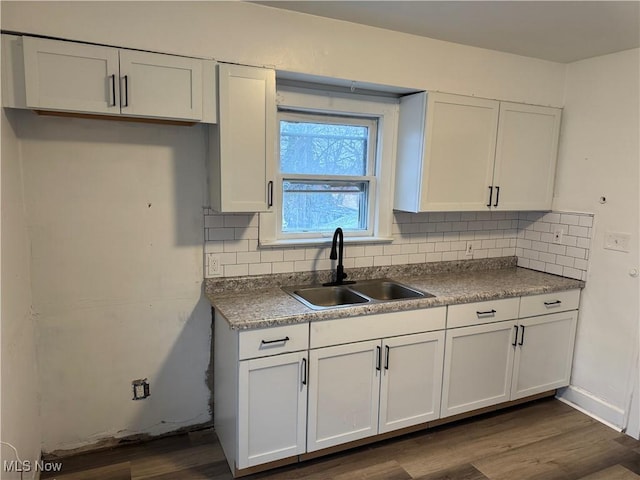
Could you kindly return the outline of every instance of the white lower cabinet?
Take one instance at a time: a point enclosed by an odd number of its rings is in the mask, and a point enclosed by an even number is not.
[[[234,476],[268,468],[271,461],[296,462],[301,454],[310,453],[472,411],[550,391],[569,384],[580,291],[569,291],[433,308],[369,315],[243,331],[232,330],[216,310],[214,341],[214,418],[216,431]]]
[[[577,323],[577,310],[539,316],[519,320],[519,336],[515,351],[515,355],[511,393],[511,401],[568,385],[570,380],[575,334]]]
[[[238,468],[245,468],[304,453],[306,445],[307,391],[307,351],[240,361],[239,371],[238,426],[239,449],[238,454]]]
[[[235,477],[241,470],[278,460],[293,458],[306,451],[307,396],[309,324],[305,323],[240,331],[231,329],[226,319],[216,309],[214,321],[213,349],[214,359],[214,426],[230,468]]]
[[[378,433],[384,433],[437,419],[440,415],[440,402],[442,379],[445,331],[437,331],[385,339],[382,343],[383,362],[381,381]]]
[[[430,421],[439,418],[444,331],[436,331],[321,348],[310,351],[309,416],[307,450],[313,451]]]
[[[523,318],[448,329],[446,335],[441,417],[446,417],[560,388],[569,385],[577,321],[580,290],[561,292],[520,298],[519,316]],[[448,320],[455,319],[457,325],[465,320],[455,310],[500,313],[496,302],[481,302],[479,303],[450,307]],[[484,321],[469,316],[469,324]],[[545,313],[551,311],[558,313]]]
[[[307,448],[310,452],[370,436],[377,433],[379,386],[379,361],[380,341],[369,341],[310,350],[309,410]]]
[[[513,344],[515,339],[516,321],[514,320],[452,329],[447,331],[446,335],[442,406],[441,415],[445,417],[462,413],[510,400],[510,394],[514,352]]]

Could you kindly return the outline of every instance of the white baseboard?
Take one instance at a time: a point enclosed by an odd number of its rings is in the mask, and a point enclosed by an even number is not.
[[[612,405],[584,390],[574,386],[570,386],[566,388],[559,390],[556,397],[561,401],[586,414],[611,428],[621,432],[624,428],[625,415],[623,410],[616,406]]]

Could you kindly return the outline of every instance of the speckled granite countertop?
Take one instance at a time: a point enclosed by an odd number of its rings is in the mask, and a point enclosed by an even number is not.
[[[350,279],[390,278],[413,288],[436,295],[429,298],[418,298],[334,308],[323,310],[312,310],[282,290],[281,286],[319,284],[330,279],[331,272],[315,272],[307,274],[286,274],[220,279],[205,279],[205,292],[211,303],[228,321],[232,329],[242,330],[321,320],[335,319],[368,314],[391,312],[538,294],[584,287],[584,282],[517,267],[515,257],[504,257],[499,259],[476,260],[362,269],[349,269]]]

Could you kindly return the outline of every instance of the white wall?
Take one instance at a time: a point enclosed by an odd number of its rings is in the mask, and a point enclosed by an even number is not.
[[[639,202],[640,180],[640,50],[636,49],[568,64],[564,113],[554,203],[554,209],[583,211],[596,213],[587,285],[583,292],[571,389],[566,394],[570,399],[615,425],[622,426],[636,369],[634,357],[638,344],[639,299],[640,291],[638,279],[629,275],[630,269],[639,267],[638,248],[640,206]],[[624,253],[603,249],[606,231],[625,232],[632,234],[630,253]],[[601,195],[607,198],[605,205],[598,202]]]
[[[43,451],[77,447],[111,436],[118,437],[143,432],[156,434],[211,420],[206,373],[210,362],[211,310],[202,293],[202,244],[206,138],[203,126],[183,127],[36,116],[33,112],[20,111],[16,122],[23,155],[25,192],[32,248],[31,269],[34,311],[37,318],[38,356],[41,378]],[[132,402],[131,380],[146,377],[150,380],[151,398]]]
[[[31,309],[32,304],[29,243],[23,191],[23,165],[20,154],[20,145],[14,130],[18,112],[3,112],[0,125],[2,135],[1,144],[1,204],[2,208],[1,227],[2,234],[0,255],[2,295],[1,310],[1,388],[1,441],[11,443],[17,450],[21,460],[35,461],[40,458],[41,436],[38,376],[36,365],[36,351],[34,321]],[[0,462],[16,460],[13,450],[6,445],[2,445]],[[20,473],[1,473],[3,479],[20,479]]]
[[[98,2],[13,2],[2,0],[2,29],[148,50],[199,56],[238,63],[273,66],[278,69],[420,89],[436,90],[545,105],[562,106],[565,66],[561,64],[435,40],[238,1]]]

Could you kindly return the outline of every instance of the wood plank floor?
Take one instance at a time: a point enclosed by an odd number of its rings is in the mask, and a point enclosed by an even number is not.
[[[617,432],[554,399],[547,399],[484,415],[301,463],[245,477],[249,479],[364,480],[527,480],[578,480],[623,480],[640,479],[640,442]],[[165,480],[232,479],[231,474],[214,432],[210,429],[159,439],[144,444],[121,446],[103,451],[62,458],[62,472],[43,474],[41,479],[72,480]]]

